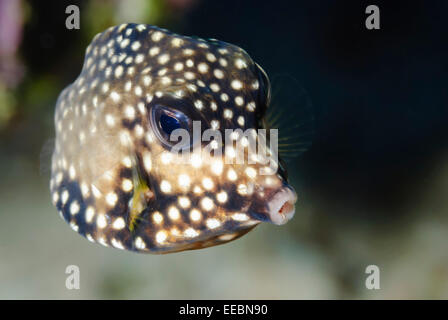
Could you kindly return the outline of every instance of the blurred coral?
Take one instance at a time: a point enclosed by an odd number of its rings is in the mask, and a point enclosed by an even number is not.
[[[22,80],[24,73],[24,69],[23,65],[16,56],[18,49],[22,39],[23,23],[23,17],[21,1],[0,0],[0,82],[11,88],[15,87]]]

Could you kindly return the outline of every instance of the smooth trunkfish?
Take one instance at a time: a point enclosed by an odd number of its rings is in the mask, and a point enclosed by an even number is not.
[[[209,247],[237,239],[251,230],[262,221],[280,225],[292,218],[297,197],[295,191],[286,181],[286,175],[280,165],[271,175],[259,174],[266,165],[263,158],[252,164],[226,163],[225,157],[232,157],[233,150],[224,149],[219,156],[192,156],[189,162],[176,161],[171,148],[174,142],[168,138],[175,129],[184,129],[190,132],[194,121],[200,121],[201,130],[214,129],[224,134],[225,129],[262,129],[270,97],[270,84],[266,73],[240,47],[213,39],[207,40],[179,35],[153,26],[140,24],[123,24],[108,29],[96,36],[86,50],[84,65],[76,81],[63,90],[58,98],[55,113],[56,140],[52,160],[50,188],[53,202],[62,218],[77,232],[91,241],[116,248],[149,253],[167,253]],[[189,148],[196,150],[198,143],[193,141]]]

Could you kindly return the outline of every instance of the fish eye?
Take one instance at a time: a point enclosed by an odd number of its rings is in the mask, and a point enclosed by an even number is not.
[[[170,135],[174,130],[182,128],[179,120],[173,116],[166,114],[161,114],[159,122],[161,127],[165,134]]]
[[[155,133],[156,137],[167,147],[171,147],[179,142],[177,138],[171,139],[172,134],[178,129],[185,129],[189,134],[191,127],[191,121],[189,117],[182,112],[173,108],[163,105],[157,105],[153,107],[151,114],[151,124]],[[182,140],[181,143],[186,145],[190,145],[190,138],[188,141]]]

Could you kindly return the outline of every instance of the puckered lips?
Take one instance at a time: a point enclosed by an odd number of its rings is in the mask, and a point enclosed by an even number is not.
[[[295,213],[295,204],[297,200],[297,195],[293,188],[287,184],[283,184],[281,188],[274,190],[266,190],[265,195],[263,198],[254,199],[248,211],[248,212],[253,218],[261,221],[270,222],[277,225],[282,225],[286,223],[291,219],[292,219]]]
[[[268,212],[271,222],[277,225],[281,225],[287,222],[294,216],[295,210],[295,203],[297,200],[297,195],[295,191],[289,186],[285,186],[272,197],[267,204],[268,208]]]

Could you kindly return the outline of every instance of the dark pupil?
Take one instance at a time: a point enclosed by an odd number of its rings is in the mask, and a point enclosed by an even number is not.
[[[175,129],[179,129],[181,127],[179,121],[175,118],[165,114],[162,114],[160,118],[160,124],[163,131],[168,135],[170,135]]]

